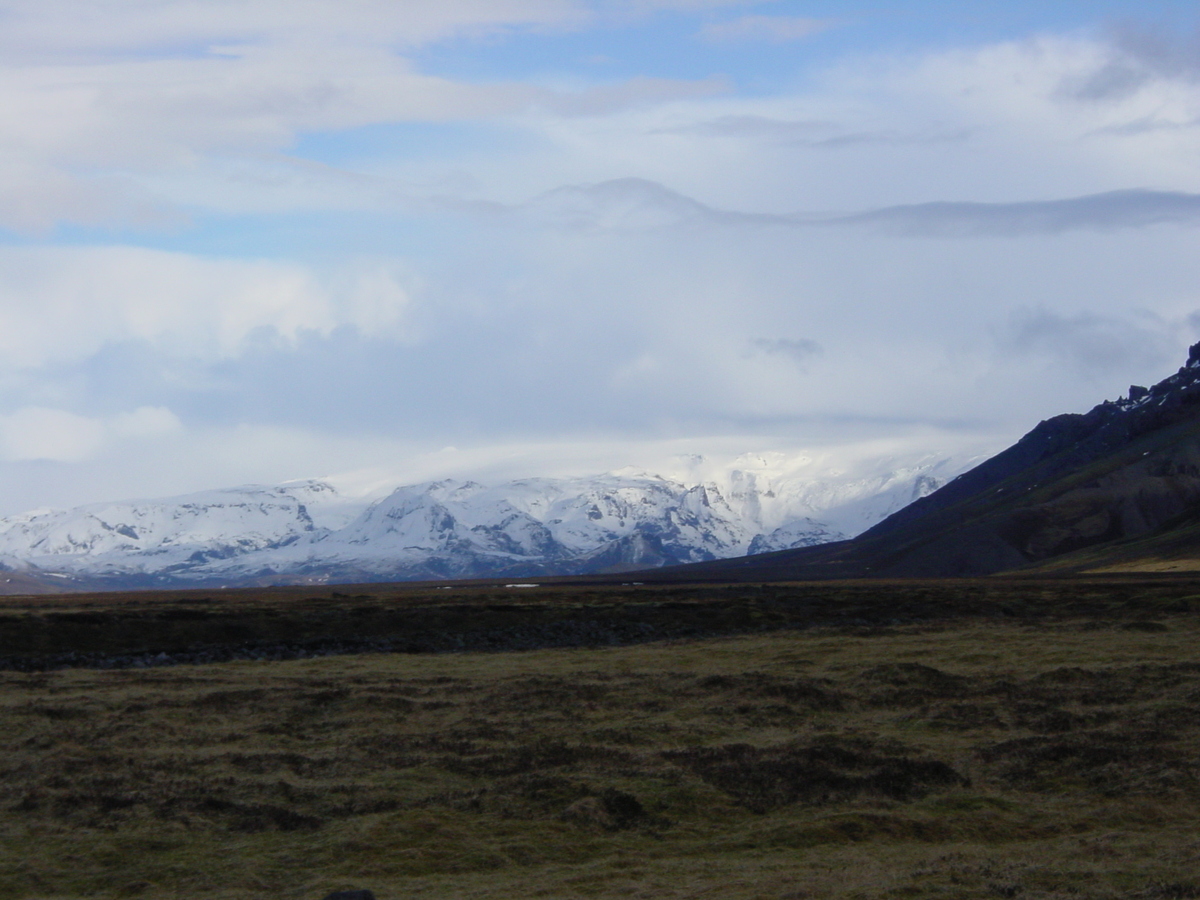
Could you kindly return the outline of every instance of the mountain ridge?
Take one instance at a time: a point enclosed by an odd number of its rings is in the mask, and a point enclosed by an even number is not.
[[[53,578],[59,587],[111,588],[456,579],[480,577],[529,577],[621,571],[705,561],[821,543],[846,537],[834,524],[814,517],[826,513],[857,531],[937,486],[956,470],[946,458],[929,458],[869,477],[820,484],[770,471],[731,470],[722,485],[712,480],[692,483],[631,469],[594,476],[571,478],[524,478],[489,487],[471,480],[446,479],[399,487],[381,499],[354,510],[330,483],[314,480],[271,486],[252,485],[158,500],[93,504],[66,511],[37,510],[0,520],[0,569],[27,577]]]

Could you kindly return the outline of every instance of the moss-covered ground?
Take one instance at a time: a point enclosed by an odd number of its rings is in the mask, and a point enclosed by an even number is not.
[[[978,617],[884,627],[829,627],[608,648],[438,654],[371,654],[140,669],[0,672],[0,898],[317,898],[336,888],[369,887],[380,900],[407,898],[1033,898],[1200,898],[1200,615],[1164,610],[1159,614],[1015,621]]]

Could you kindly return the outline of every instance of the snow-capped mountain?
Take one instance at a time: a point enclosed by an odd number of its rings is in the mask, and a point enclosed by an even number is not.
[[[253,486],[205,492],[160,500],[92,504],[70,510],[35,510],[0,520],[0,558],[8,569],[24,563],[42,569],[91,574],[124,574],[132,571],[162,573],[191,570],[213,560],[224,560],[286,546],[306,537],[329,530],[315,524],[313,511],[328,506],[334,511],[324,521],[338,523],[339,496],[332,486],[320,482],[310,481],[274,487]]]
[[[367,571],[381,575],[396,569],[397,563],[431,577],[466,576],[494,571],[541,573],[589,571],[620,566],[650,566],[721,558],[744,553],[754,534],[748,523],[741,521],[714,486],[682,484],[640,472],[587,479],[528,479],[490,488],[471,482],[443,481],[400,489],[372,506],[344,530],[311,543],[312,554],[302,565],[315,571],[329,556],[328,548],[338,545],[340,557]],[[309,547],[298,547],[283,556],[295,557]]]
[[[631,569],[716,559],[812,545],[851,537],[912,500],[929,493],[962,468],[945,459],[926,459],[889,469],[882,464],[852,477],[836,473],[821,481],[782,456],[753,455],[705,480],[628,470],[582,478],[530,478],[488,487],[473,481],[443,480],[404,486],[370,504],[344,496],[325,481],[307,481],[274,486],[248,486],[158,500],[95,504],[64,511],[38,510],[0,520],[0,569],[101,580],[114,586],[360,581],[570,574]]]

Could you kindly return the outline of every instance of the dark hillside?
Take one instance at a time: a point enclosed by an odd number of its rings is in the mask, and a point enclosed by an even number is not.
[[[1086,471],[1093,463],[1106,461],[1123,462],[1133,444],[1154,449],[1191,437],[1200,413],[1200,343],[1192,346],[1186,366],[1151,389],[1131,386],[1129,398],[1103,402],[1085,414],[1063,414],[1040,423],[1014,445],[933,493],[919,500],[870,529],[864,536],[894,533],[935,512],[952,508],[998,487],[1031,489],[1054,479]],[[1178,462],[1146,471],[1149,477],[1179,476],[1196,477],[1200,469]],[[1144,445],[1139,439],[1152,434],[1160,440]],[[1150,519],[1160,518],[1160,511],[1147,509]],[[1174,508],[1167,517],[1180,511]]]
[[[1011,447],[928,496],[920,499],[851,541],[748,558],[681,567],[645,575],[646,580],[753,580],[882,576],[921,577],[974,576],[1030,567],[1077,554],[1088,567],[1104,566],[1108,549],[1130,564],[1159,560],[1169,550],[1180,569],[1190,567],[1178,560],[1200,557],[1197,522],[1200,517],[1200,346],[1192,346],[1186,366],[1150,389],[1133,386],[1125,399],[1104,402],[1085,414],[1064,414],[1042,422]]]

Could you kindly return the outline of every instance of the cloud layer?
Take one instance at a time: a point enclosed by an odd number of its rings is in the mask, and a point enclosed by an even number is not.
[[[956,42],[934,33],[935,7],[913,6],[929,29],[892,42],[887,21],[811,19],[799,3],[690,0],[452,0],[349,4],[160,0],[42,3],[1,3],[0,240],[0,484],[73,484],[127,488],[129,458],[152,458],[163,493],[258,477],[279,480],[425,457],[452,443],[484,469],[489,446],[537,446],[550,466],[556,446],[603,446],[613,466],[660,442],[745,442],[744,451],[798,445],[817,433],[867,441],[901,430],[944,442],[1012,438],[1044,416],[1089,405],[1173,369],[1199,332],[1200,70],[1188,26],[1159,34],[1136,25],[1052,19],[1016,37],[1007,23]]]

